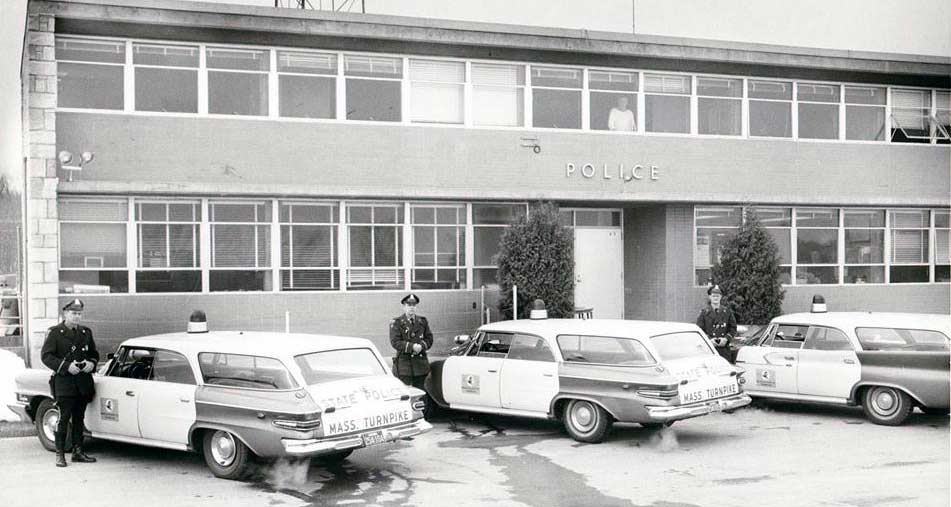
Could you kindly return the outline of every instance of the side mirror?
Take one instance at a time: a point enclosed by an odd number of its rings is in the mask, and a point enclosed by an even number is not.
[[[470,341],[470,336],[468,335],[456,335],[454,338],[454,343],[458,345],[461,345],[466,343]]]
[[[107,361],[112,360],[115,358],[115,353],[108,353],[107,356]]]

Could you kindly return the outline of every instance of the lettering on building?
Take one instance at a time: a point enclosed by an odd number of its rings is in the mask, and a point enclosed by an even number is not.
[[[566,177],[571,178],[614,180],[621,182],[650,181],[657,181],[660,177],[660,169],[657,165],[625,164],[597,164],[587,163],[578,165],[573,163],[566,163],[565,170]]]

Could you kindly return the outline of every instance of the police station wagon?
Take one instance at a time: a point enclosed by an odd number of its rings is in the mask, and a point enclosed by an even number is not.
[[[861,405],[867,417],[875,424],[901,425],[916,406],[926,413],[949,414],[949,370],[949,337],[951,333],[951,319],[948,315],[862,312],[825,312],[825,303],[817,301],[812,312],[784,315],[774,319],[757,343],[739,348],[735,364],[745,369],[746,390],[752,397],[847,405]]]
[[[96,438],[173,449],[201,451],[209,468],[218,477],[235,480],[247,474],[252,458],[321,456],[330,460],[344,460],[354,449],[418,435],[432,428],[423,418],[425,392],[402,384],[392,376],[376,347],[366,339],[317,335],[256,332],[221,331],[204,333],[176,333],[135,338],[125,341],[94,377],[97,394],[87,408],[85,422],[88,434]],[[47,388],[48,370],[28,370],[16,377],[17,403],[9,406],[25,420],[34,420],[42,446],[53,451],[53,437],[59,415]]]
[[[456,337],[460,346],[447,358],[434,361],[425,388],[439,406],[469,411],[561,420],[570,436],[581,442],[602,442],[613,422],[629,422],[655,427],[721,410],[732,410],[751,403],[738,382],[738,370],[717,354],[708,339],[696,325],[686,323],[616,320],[547,319],[540,315],[530,320],[505,321],[484,325],[470,337]]]

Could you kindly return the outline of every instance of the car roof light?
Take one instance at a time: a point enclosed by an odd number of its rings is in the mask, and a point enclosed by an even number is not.
[[[200,310],[194,310],[190,316],[187,326],[187,333],[208,333],[207,319],[205,313]]]
[[[814,295],[813,298],[811,310],[812,313],[827,313],[827,307],[823,296],[819,295]]]
[[[537,320],[542,320],[548,318],[547,310],[544,301],[540,299],[535,299],[532,309],[530,313],[530,319]]]

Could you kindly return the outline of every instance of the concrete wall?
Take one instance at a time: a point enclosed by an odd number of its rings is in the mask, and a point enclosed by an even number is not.
[[[476,198],[643,202],[736,202],[862,205],[948,205],[951,200],[951,151],[948,146],[814,142],[662,136],[635,136],[574,132],[500,130],[208,118],[60,112],[56,120],[57,149],[95,152],[96,160],[59,189],[63,192],[170,193],[239,194],[471,199]],[[633,165],[657,166],[658,178],[625,182],[615,174],[620,163],[629,172]],[[542,150],[538,154],[521,145],[523,137],[537,137]],[[594,164],[596,176],[585,179],[580,168],[586,163]],[[570,162],[578,169],[569,176],[565,167]],[[602,176],[606,163],[611,180]]]

